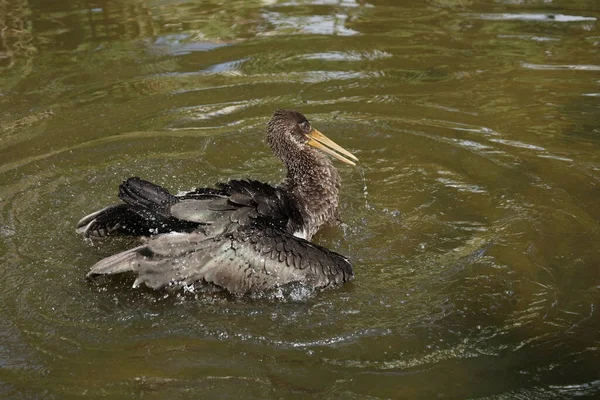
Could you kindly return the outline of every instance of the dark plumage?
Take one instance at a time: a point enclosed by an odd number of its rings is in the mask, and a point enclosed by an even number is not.
[[[295,282],[317,288],[339,285],[354,278],[352,267],[347,258],[309,241],[322,225],[336,223],[340,178],[331,161],[316,148],[352,165],[355,157],[314,129],[302,114],[294,111],[277,110],[269,122],[266,141],[289,170],[285,179],[278,187],[252,180],[234,180],[218,184],[216,188],[200,188],[181,196],[174,196],[161,187],[135,177],[127,179],[119,186],[119,197],[124,203],[107,207],[83,218],[77,225],[77,231],[86,236],[132,235],[145,237],[142,245],[104,259],[93,266],[87,277],[132,272],[136,275],[134,287],[144,284],[150,288],[174,290],[197,282],[208,282],[237,294],[266,290]]]

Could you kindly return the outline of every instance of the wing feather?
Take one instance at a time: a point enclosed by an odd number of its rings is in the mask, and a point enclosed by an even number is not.
[[[197,233],[174,235],[160,235],[147,241],[145,245],[108,258],[95,265],[89,275],[110,274],[132,271],[137,275],[134,286],[145,285],[154,289],[176,290],[199,281],[206,281],[237,294],[268,290],[295,282],[318,288],[326,287],[332,284],[339,284],[352,279],[353,275],[351,264],[345,257],[284,232],[271,229],[263,230],[253,228],[239,231],[216,238]],[[302,256],[286,249],[294,246],[288,242],[300,242],[305,248]],[[250,243],[250,237],[259,237],[256,245]],[[264,257],[267,251],[271,257]],[[297,268],[300,264],[303,268]]]
[[[174,290],[201,281],[208,282],[237,294],[266,290],[296,282],[317,288],[343,283],[353,278],[352,266],[346,258],[334,252],[293,235],[302,225],[302,219],[293,201],[281,190],[257,181],[232,180],[213,189],[200,188],[181,196],[175,196],[158,186],[138,178],[129,178],[120,187],[119,196],[125,203],[105,208],[84,218],[78,223],[78,231],[87,235],[131,234],[154,235],[144,240],[143,245],[103,259],[93,266],[87,276],[108,275],[132,272],[136,275],[134,286],[144,285],[154,289]]]

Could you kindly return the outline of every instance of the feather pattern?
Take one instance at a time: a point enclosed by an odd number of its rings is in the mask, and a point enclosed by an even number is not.
[[[317,288],[340,285],[352,279],[354,275],[350,261],[343,256],[309,241],[311,237],[322,224],[335,222],[339,181],[339,176],[328,158],[311,149],[303,149],[292,162],[284,158],[280,150],[272,145],[276,154],[288,165],[288,178],[278,187],[252,180],[233,180],[218,184],[216,188],[200,188],[180,196],[173,195],[163,188],[136,177],[127,179],[119,186],[119,197],[123,203],[110,206],[89,215],[79,221],[77,231],[88,237],[101,237],[115,235],[129,235],[144,236],[142,245],[104,259],[93,266],[87,277],[131,272],[135,275],[135,287],[142,285],[155,289],[175,290],[199,282],[208,282],[236,294],[267,290],[296,282]],[[304,121],[300,113],[286,112],[279,116],[292,127]],[[310,178],[299,176],[302,162],[318,167],[310,173]],[[306,239],[297,236],[299,232],[304,232]],[[277,133],[270,127],[268,135]],[[310,184],[318,180],[318,185]]]

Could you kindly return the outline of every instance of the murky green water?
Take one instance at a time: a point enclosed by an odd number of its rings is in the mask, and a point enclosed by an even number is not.
[[[388,1],[239,1],[235,2],[121,1],[54,1],[0,0],[0,398],[191,398],[420,398],[553,399],[600,396],[600,4],[595,0],[484,1],[470,0]],[[245,175],[277,182],[283,169],[263,142],[265,123],[277,107],[300,109],[318,128],[362,159],[359,169],[337,163],[344,181],[341,205],[342,227],[321,232],[314,240],[349,256],[355,264],[356,280],[338,290],[276,298],[234,300],[188,293],[172,296],[86,282],[84,275],[94,262],[131,244],[125,240],[87,242],[73,232],[76,221],[87,213],[115,201],[117,185],[128,176],[139,176],[177,191]]]

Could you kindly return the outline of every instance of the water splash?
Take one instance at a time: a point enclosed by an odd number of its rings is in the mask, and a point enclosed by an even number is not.
[[[359,166],[359,169],[360,173],[363,183],[363,192],[365,204],[365,209],[368,210],[373,210],[373,207],[369,204],[368,197],[368,189],[366,177],[365,173],[365,169],[361,166]]]

